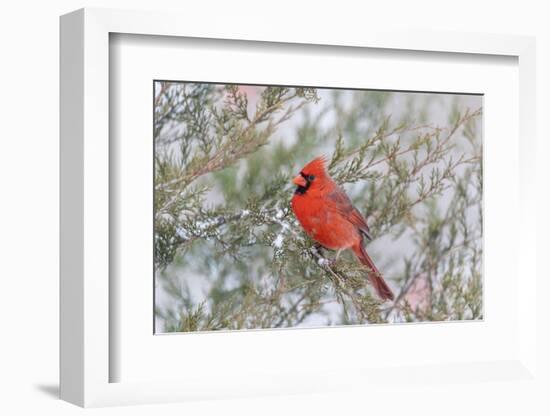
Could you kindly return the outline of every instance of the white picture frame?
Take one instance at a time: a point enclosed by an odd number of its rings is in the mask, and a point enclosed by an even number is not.
[[[306,32],[291,27],[281,33],[275,25],[252,26],[245,36],[234,32],[231,22],[219,21],[217,25],[206,27],[200,20],[186,19],[176,14],[96,9],[83,9],[61,17],[61,329],[60,350],[61,398],[81,406],[98,406],[191,400],[201,398],[237,397],[272,394],[290,394],[355,389],[359,392],[374,385],[391,385],[396,378],[405,383],[464,382],[480,383],[487,380],[526,381],[537,382],[536,361],[537,321],[528,317],[536,316],[535,215],[535,189],[531,180],[535,167],[535,43],[533,38],[516,36],[458,33],[401,32],[366,29],[356,33],[353,28],[329,36],[319,27]],[[253,379],[229,374],[220,374],[215,381],[199,373],[176,381],[112,382],[111,365],[118,358],[110,346],[110,311],[115,307],[110,297],[109,216],[110,163],[109,150],[109,36],[113,33],[230,40],[290,44],[435,52],[442,54],[500,55],[517,58],[519,70],[519,197],[517,202],[520,216],[515,224],[517,239],[517,270],[523,271],[517,292],[517,310],[513,317],[519,322],[516,347],[509,357],[493,361],[419,363],[413,368],[339,368],[317,372],[271,373]],[[223,345],[223,334],[217,334],[214,342]],[[313,332],[304,331],[302,337],[311,337]]]

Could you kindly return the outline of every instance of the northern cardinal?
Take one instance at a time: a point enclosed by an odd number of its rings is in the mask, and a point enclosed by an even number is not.
[[[384,300],[394,300],[394,295],[366,251],[363,242],[363,238],[372,239],[366,221],[359,211],[353,206],[349,198],[327,173],[325,167],[325,160],[321,158],[316,158],[304,166],[293,182],[297,187],[291,201],[292,210],[307,234],[320,245],[331,250],[337,250],[336,260],[342,250],[350,248],[361,263],[369,268],[368,276],[379,297]]]

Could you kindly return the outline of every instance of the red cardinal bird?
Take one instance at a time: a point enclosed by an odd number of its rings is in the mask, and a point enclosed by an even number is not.
[[[363,216],[352,204],[349,198],[327,173],[325,167],[325,160],[321,158],[316,158],[303,167],[299,175],[294,178],[293,182],[297,187],[291,202],[292,209],[299,222],[310,237],[324,247],[331,250],[337,250],[336,259],[341,251],[350,248],[361,263],[367,266],[370,270],[368,277],[380,298],[393,300],[395,297],[364,248],[363,237],[371,240],[368,226]]]

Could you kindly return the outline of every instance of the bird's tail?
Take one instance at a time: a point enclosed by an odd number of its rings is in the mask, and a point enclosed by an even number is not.
[[[352,247],[355,254],[362,264],[366,266],[370,269],[368,276],[369,280],[375,289],[379,297],[383,300],[394,300],[394,295],[383,278],[381,274],[370,257],[367,253],[362,243],[360,243],[356,246]]]

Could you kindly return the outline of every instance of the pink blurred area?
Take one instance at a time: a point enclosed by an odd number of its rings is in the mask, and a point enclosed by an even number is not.
[[[261,96],[261,94],[266,87],[262,86],[252,85],[239,85],[238,88],[239,93],[246,95],[248,102],[248,113],[250,117],[255,113],[256,106]],[[224,86],[219,86],[222,88]]]
[[[404,298],[409,305],[413,311],[424,311],[428,308],[429,304],[429,300],[431,293],[431,289],[428,280],[427,275],[423,274],[415,278],[415,279]]]

